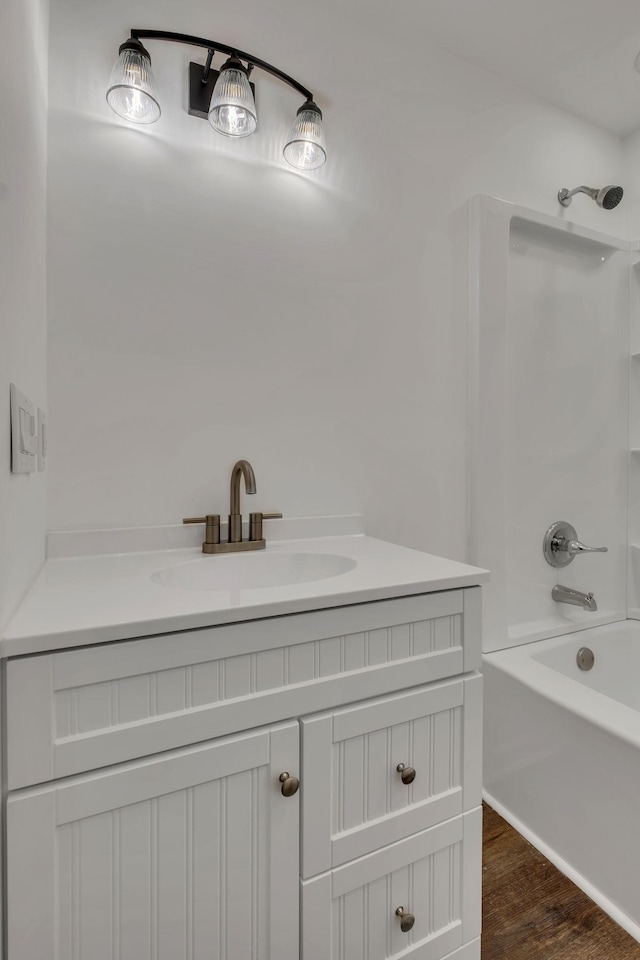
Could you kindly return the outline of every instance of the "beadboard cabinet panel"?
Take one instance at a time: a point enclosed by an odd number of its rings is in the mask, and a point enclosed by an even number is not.
[[[480,666],[480,588],[469,588],[198,630],[12,660],[7,664],[7,774],[11,790],[226,735],[231,732],[446,678]]]
[[[476,676],[438,683],[302,720],[302,776],[305,787],[303,797],[302,877],[306,879],[453,817],[480,804],[481,770],[482,677]],[[414,782],[405,785],[397,768],[399,763],[416,770]]]
[[[283,798],[278,775],[285,770],[296,774],[299,754],[297,723],[290,723],[89,775],[45,788],[16,793],[8,800],[8,960],[179,960],[298,959],[298,796]]]
[[[453,957],[477,956],[477,941],[480,933],[481,827],[481,809],[476,809],[311,880],[301,882],[302,918],[302,960],[381,960],[410,957],[414,960],[442,960],[453,953]],[[401,907],[416,918],[410,931],[403,932],[396,911]]]

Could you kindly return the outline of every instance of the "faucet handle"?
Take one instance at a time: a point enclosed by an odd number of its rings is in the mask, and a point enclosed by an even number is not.
[[[262,525],[264,520],[279,519],[283,517],[283,514],[279,512],[252,512],[249,516],[249,541],[258,541],[263,539],[263,532]]]
[[[560,543],[557,549],[566,550],[572,557],[582,553],[595,552],[608,552],[608,548],[606,546],[600,547],[594,547],[588,546],[577,540],[566,540]]]
[[[203,542],[203,552],[207,553],[216,552],[209,549],[214,545],[220,544],[220,515],[206,515],[205,517],[183,518],[183,524],[194,524],[205,523],[206,527],[205,538]]]

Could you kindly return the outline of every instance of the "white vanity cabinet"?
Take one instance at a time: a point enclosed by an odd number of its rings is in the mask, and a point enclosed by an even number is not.
[[[479,960],[480,920],[481,677],[475,672],[480,664],[480,587],[471,587],[11,659],[7,662],[6,799],[7,960],[362,960],[406,956],[421,960]],[[280,776],[300,777],[300,790],[284,797]],[[397,909],[416,918],[404,932]]]

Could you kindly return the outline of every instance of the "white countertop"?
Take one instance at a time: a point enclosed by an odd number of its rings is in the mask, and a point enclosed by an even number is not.
[[[162,585],[153,576],[177,564],[196,561],[203,564],[232,564],[237,555],[206,556],[197,548],[65,558],[48,560],[0,641],[0,655],[6,657],[197,628],[480,584],[490,579],[487,571],[361,535],[269,542],[261,557],[276,553],[334,554],[351,559],[356,564],[348,572],[320,580],[267,588],[209,590],[176,588]]]

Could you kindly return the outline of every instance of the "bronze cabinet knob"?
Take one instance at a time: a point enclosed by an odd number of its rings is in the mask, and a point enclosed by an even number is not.
[[[403,763],[399,763],[396,768],[397,772],[401,774],[401,777],[403,784],[408,785],[412,783],[415,779],[416,775],[416,771],[413,767],[408,767]]]
[[[280,774],[279,781],[282,783],[281,792],[284,797],[290,797],[295,795],[298,791],[300,784],[299,779],[289,774],[287,771]]]
[[[401,906],[396,909],[395,914],[401,919],[401,930],[404,934],[408,932],[413,928],[415,921],[415,915],[405,911],[404,907]]]

